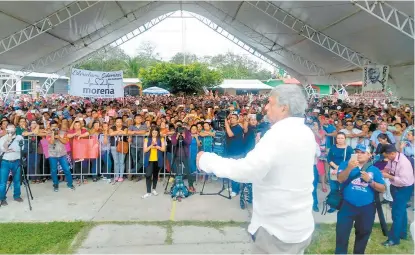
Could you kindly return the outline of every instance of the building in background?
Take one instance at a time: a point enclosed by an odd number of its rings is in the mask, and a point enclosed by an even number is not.
[[[33,92],[39,91],[43,84],[51,74],[43,73],[32,72],[21,79],[21,80],[17,79],[16,85],[11,94],[29,94]],[[61,77],[57,80],[55,82],[49,90],[48,93],[51,94],[55,93],[58,94],[67,94],[69,89],[69,77],[63,76],[59,76]],[[13,79],[16,77],[22,76],[23,74],[22,72],[5,69],[0,69],[0,87],[2,87],[5,82],[9,79]]]
[[[33,72],[25,76],[21,80],[17,79],[16,85],[11,94],[31,94],[35,93],[40,90],[40,89],[44,83],[51,74],[45,73],[41,73]],[[70,87],[70,78],[65,76],[60,76],[55,82],[49,90],[47,94],[68,94]],[[124,87],[124,91],[125,95],[129,95],[133,96],[140,95],[141,91],[141,83],[140,79],[136,78],[123,78]],[[24,74],[22,72],[14,71],[6,69],[0,69],[0,88],[8,79],[12,79],[17,76],[21,76]]]
[[[226,93],[230,95],[241,95],[249,93],[256,94],[264,94],[268,93],[272,90],[271,86],[265,84],[259,80],[236,80],[226,79],[219,85],[212,89],[217,90],[223,93]]]

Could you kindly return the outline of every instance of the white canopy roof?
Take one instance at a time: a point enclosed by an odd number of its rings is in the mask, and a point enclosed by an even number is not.
[[[119,45],[150,28],[167,17],[170,12],[182,9],[189,12],[210,27],[257,56],[263,56],[273,63],[282,67],[304,84],[335,84],[334,78],[341,82],[362,81],[362,68],[368,63],[390,66],[389,84],[398,95],[408,99],[414,99],[414,22],[412,18],[414,14],[414,1],[397,1],[379,2],[372,8],[373,1],[331,1],[259,1],[175,1],[171,2],[117,1],[88,2],[52,1],[2,1],[0,5],[0,39],[0,67],[16,70],[25,69],[31,71],[52,73],[61,72],[76,61],[110,44]],[[128,33],[131,34],[115,41]]]
[[[51,76],[51,74],[47,73],[43,73],[33,72],[24,76],[28,77],[45,78],[47,78]],[[15,71],[6,69],[0,69],[0,73],[11,75],[23,76],[23,72],[19,71]],[[69,80],[69,77],[63,76],[59,76],[59,79],[64,79]]]
[[[171,93],[167,90],[162,88],[156,87],[150,87],[148,88],[143,90],[143,94],[160,95],[168,95]]]
[[[272,87],[265,84],[258,80],[234,80],[228,79],[223,81],[221,85],[217,86],[219,88],[226,89],[230,89],[230,88],[234,89],[253,90],[270,90],[273,88]]]

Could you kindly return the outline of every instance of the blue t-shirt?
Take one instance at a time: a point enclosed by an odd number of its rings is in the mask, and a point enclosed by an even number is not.
[[[230,128],[234,135],[233,137],[227,137],[227,155],[232,157],[233,156],[240,156],[244,154],[245,150],[243,135],[243,128],[239,125],[237,125]]]
[[[260,134],[261,139],[262,138],[266,132],[270,129],[271,125],[269,122],[262,122],[259,124],[257,129]]]
[[[377,147],[379,143],[377,136],[378,137],[382,132],[379,130],[377,130],[373,132],[371,137],[370,139],[371,143],[373,140],[376,144]],[[391,132],[387,131],[385,133],[389,138],[392,144],[395,144],[396,143],[394,135]]]
[[[330,150],[328,155],[327,158],[328,163],[333,162],[337,165],[341,165],[339,164],[345,161],[347,162],[350,160],[351,156],[353,153],[353,149],[349,146],[348,146],[345,148],[338,148],[337,146],[333,146]]]
[[[323,126],[323,130],[328,134],[332,133],[336,131],[336,127],[334,125],[330,124],[329,125]],[[330,136],[326,136],[326,148],[329,149],[332,147],[334,143],[333,142],[335,137]]]
[[[374,202],[375,196],[374,198],[375,193],[372,187],[362,179],[360,174],[358,177],[351,181],[349,185],[344,188],[343,194],[344,200],[357,207],[365,206]],[[381,184],[385,184],[380,170],[376,167],[372,165],[366,171],[372,178],[374,182]],[[347,160],[339,165],[338,173],[340,173],[347,168],[348,162]],[[358,166],[349,173],[349,178],[353,176],[358,174],[361,170]]]

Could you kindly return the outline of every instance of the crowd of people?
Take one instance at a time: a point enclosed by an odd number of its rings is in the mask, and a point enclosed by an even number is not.
[[[199,172],[196,162],[198,151],[213,152],[218,132],[223,133],[226,138],[225,156],[234,159],[244,158],[254,148],[271,126],[267,116],[268,95],[222,95],[210,92],[204,95],[182,96],[154,96],[128,97],[118,100],[87,99],[63,95],[52,95],[45,98],[36,98],[26,95],[2,103],[0,110],[0,150],[2,154],[0,173],[0,195],[1,205],[6,205],[6,186],[10,175],[12,179],[14,200],[21,202],[20,183],[20,148],[26,160],[27,174],[32,184],[42,183],[51,178],[54,191],[58,192],[60,183],[65,180],[70,190],[81,184],[102,179],[112,183],[145,179],[146,187],[142,199],[157,195],[157,184],[160,173],[183,173],[187,178],[190,192],[196,192],[194,187],[195,173]],[[313,211],[320,211],[317,191],[319,182],[323,192],[338,190],[352,170],[373,159],[374,167],[361,174],[362,182],[353,181],[345,189],[344,198],[345,204],[338,213],[338,230],[350,232],[354,219],[357,230],[355,252],[359,253],[365,249],[374,221],[374,210],[361,208],[372,204],[370,196],[365,199],[362,192],[369,193],[368,183],[375,190],[382,193],[384,184],[383,202],[391,205],[394,224],[385,246],[399,245],[400,238],[406,238],[407,207],[413,192],[414,138],[414,114],[412,106],[389,104],[380,105],[354,104],[331,98],[311,99],[304,117],[305,122],[313,132],[317,148],[314,169]],[[99,151],[95,157],[84,157],[74,150],[76,140],[93,138],[98,141]],[[337,235],[338,253],[347,252],[348,238]],[[232,181],[231,195],[235,198],[240,192],[241,182]],[[328,213],[336,212],[336,208],[329,208]],[[372,224],[364,224],[367,218]],[[21,148],[20,140],[25,144]]]

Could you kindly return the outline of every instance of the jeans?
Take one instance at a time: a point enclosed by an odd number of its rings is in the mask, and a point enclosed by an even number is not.
[[[368,205],[357,207],[351,204],[346,201],[344,201],[337,215],[336,232],[336,243],[335,254],[347,254],[347,251],[350,233],[354,222],[355,232],[355,242],[354,247],[353,254],[364,254],[367,244],[371,234],[373,225],[375,220],[376,208],[374,202]]]
[[[125,160],[126,154],[121,153],[117,152],[117,148],[115,147],[111,147],[111,153],[113,157],[114,161],[114,173],[115,173],[114,177],[115,179],[122,178],[124,174],[125,166]]]
[[[13,198],[16,199],[21,197],[21,183],[20,179],[21,177],[20,168],[20,164],[19,160],[15,161],[11,162],[13,161],[2,160],[1,164],[0,173],[0,201],[2,200],[6,200],[6,187],[10,172],[11,171],[13,178]]]
[[[37,173],[39,169],[40,157],[40,155],[34,152],[33,153],[29,153],[28,158],[28,166],[27,164],[28,170],[28,176],[30,180],[37,180],[40,178],[37,176],[35,176]]]
[[[232,192],[237,193],[235,194],[239,194],[240,192],[241,187],[241,183],[237,182],[232,180],[231,182]],[[232,156],[229,158],[238,159],[243,158],[243,154],[242,156]]]
[[[111,177],[107,174],[110,173],[111,173],[112,164],[111,157],[109,151],[101,151],[101,154],[97,159],[93,159],[92,162],[92,170],[91,170],[94,177],[96,177],[98,173],[97,174],[97,170],[100,174],[103,174],[105,178]],[[102,169],[102,164],[104,165],[104,169]],[[105,176],[104,174],[105,172]]]
[[[319,177],[318,170],[316,165],[314,165],[314,171],[313,190],[312,194],[313,198],[313,206],[317,206],[318,204],[317,187],[318,189]]]
[[[143,172],[143,158],[144,160],[143,152],[143,148],[136,148],[131,146],[130,148],[131,156],[134,167],[131,167],[130,172],[131,173],[136,173]]]
[[[54,187],[58,187],[59,183],[57,172],[57,168],[58,162],[61,166],[63,171],[64,172],[68,187],[72,187],[73,183],[72,174],[71,175],[69,164],[67,160],[66,155],[65,156],[59,157],[50,157],[49,159],[51,171],[51,175]]]
[[[391,185],[390,188],[391,194],[393,198],[392,207],[392,218],[393,222],[390,230],[388,236],[388,240],[392,241],[396,244],[400,243],[401,238],[407,239],[407,226],[408,222],[407,215],[407,210],[406,206],[411,197],[413,189],[413,185],[405,187],[398,187]]]

